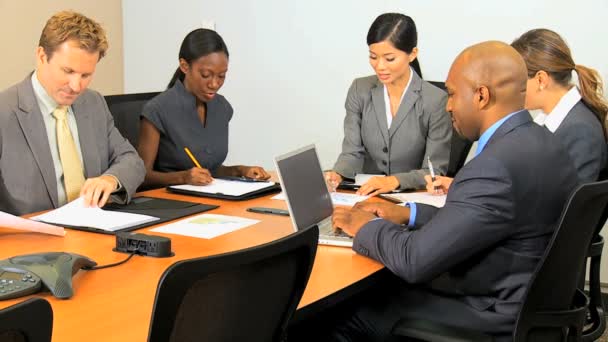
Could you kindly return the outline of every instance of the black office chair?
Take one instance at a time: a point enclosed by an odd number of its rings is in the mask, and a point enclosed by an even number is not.
[[[606,324],[605,311],[602,296],[600,280],[601,258],[604,245],[604,239],[600,233],[604,225],[608,219],[608,205],[603,211],[597,226],[589,248],[584,268],[585,270],[587,266],[587,262],[589,262],[589,293],[590,303],[588,309],[587,325],[584,329],[582,335],[582,341],[587,342],[595,341],[602,336],[606,329]],[[599,180],[608,180],[608,169],[604,169],[600,174]],[[581,277],[580,289],[584,288],[584,273]]]
[[[284,341],[288,322],[295,311],[309,278],[317,248],[318,234],[317,226],[291,235],[279,240],[256,247],[225,254],[182,261],[173,264],[162,276],[158,286],[149,333],[149,341],[205,341],[209,342],[222,341]]]
[[[591,239],[601,215],[608,202],[608,181],[580,185],[570,197],[561,215],[558,226],[531,280],[516,322],[513,338],[515,342],[528,341],[542,342],[547,341],[562,341],[567,337],[568,341],[580,341],[589,301],[584,292],[578,289],[579,277],[584,271],[583,266]],[[395,335],[437,342],[484,341],[493,341],[492,337],[475,331],[447,326],[427,321],[404,319],[397,323],[392,331]]]
[[[6,308],[0,311],[0,341],[5,342],[50,342],[52,336],[53,318],[53,314],[51,306],[45,299],[39,298],[31,298],[27,300]]]
[[[451,141],[450,156],[448,168],[446,176],[450,177],[454,177],[456,174],[464,164],[469,152],[472,145],[472,142],[462,137],[453,129]],[[443,90],[446,90],[445,83],[437,81],[428,81],[433,85]]]
[[[115,125],[121,134],[136,148],[139,134],[140,117],[144,104],[158,94],[158,92],[152,92],[150,93],[127,94],[121,95],[110,95],[105,97],[109,109],[115,121]]]
[[[462,167],[464,164],[471,148],[472,142],[460,136],[455,129],[453,129],[451,141],[450,156],[447,173],[446,172],[446,176],[450,177],[454,177]]]
[[[445,91],[446,90],[447,90],[444,82],[438,81],[428,81],[428,82],[437,87]]]

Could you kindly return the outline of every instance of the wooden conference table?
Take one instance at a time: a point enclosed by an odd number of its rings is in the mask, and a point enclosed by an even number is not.
[[[252,200],[238,202],[171,194],[162,189],[141,192],[139,195],[221,205],[208,213],[230,215],[256,219],[261,221],[249,227],[209,240],[169,234],[151,233],[170,237],[175,256],[168,258],[159,258],[135,256],[125,264],[110,268],[91,271],[80,271],[73,277],[74,296],[66,300],[57,299],[47,292],[36,294],[50,301],[54,312],[53,341],[146,341],[156,289],[162,273],[172,264],[180,260],[229,252],[269,242],[285,236],[293,232],[289,217],[251,213],[246,211],[247,207],[260,206],[286,208],[285,201],[271,199],[271,195]],[[310,279],[298,307],[295,320],[303,319],[370,286],[386,272],[381,264],[369,258],[356,254],[349,248],[326,246],[319,246]],[[0,260],[18,255],[42,252],[59,251],[78,253],[93,259],[100,265],[110,264],[124,259],[126,254],[114,252],[115,236],[71,230],[64,237],[22,232],[0,228]],[[0,302],[0,309],[27,299],[19,298]],[[137,231],[147,233],[153,226]]]

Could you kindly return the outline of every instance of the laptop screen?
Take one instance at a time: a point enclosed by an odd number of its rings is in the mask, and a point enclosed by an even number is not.
[[[316,151],[315,146],[311,145],[292,152],[275,158],[278,173],[280,178],[283,191],[286,196],[292,221],[296,230],[305,229],[317,224],[332,215],[333,207],[330,195],[327,188]]]

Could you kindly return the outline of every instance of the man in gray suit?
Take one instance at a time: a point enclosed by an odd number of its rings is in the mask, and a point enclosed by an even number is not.
[[[524,107],[527,74],[523,59],[512,47],[500,42],[487,42],[470,47],[461,53],[451,67],[446,84],[448,95],[447,111],[451,114],[455,129],[463,136],[478,143],[477,155],[458,172],[450,189],[445,206],[441,209],[423,204],[409,203],[409,207],[382,203],[364,203],[353,209],[336,208],[333,215],[334,226],[355,237],[353,250],[381,262],[398,277],[389,290],[375,291],[376,297],[364,304],[334,331],[333,339],[340,341],[387,341],[392,327],[401,318],[419,318],[493,334],[499,340],[509,340],[526,288],[556,226],[565,201],[577,183],[577,175],[573,163],[552,134],[534,123]]]
[[[78,197],[83,197],[86,206],[103,206],[112,194],[113,200],[123,203],[128,202],[144,178],[145,170],[142,161],[127,140],[123,138],[114,125],[113,119],[102,96],[97,92],[87,89],[99,60],[104,56],[108,46],[104,30],[98,23],[80,14],[72,12],[59,12],[49,19],[44,27],[36,53],[37,68],[21,82],[0,93],[0,210],[19,215],[58,207]]]

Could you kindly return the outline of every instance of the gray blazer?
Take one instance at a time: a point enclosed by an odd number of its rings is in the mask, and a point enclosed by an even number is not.
[[[0,93],[0,210],[19,215],[58,207],[57,183],[44,122],[32,87],[30,74],[21,82]],[[77,98],[72,106],[78,129],[86,179],[104,174],[111,174],[117,177],[125,190],[114,195],[113,200],[123,203],[129,201],[145,177],[145,169],[143,162],[129,142],[120,134],[114,125],[114,121],[102,96],[95,91],[87,90]]]
[[[413,71],[411,83],[399,107],[397,115],[393,119],[390,129],[387,125],[383,88],[383,84],[374,76],[355,79],[349,89],[345,105],[346,115],[344,122],[344,138],[341,153],[333,169],[344,177],[353,178],[357,173],[383,174],[397,176],[401,189],[419,189],[425,187],[424,175],[429,173],[425,156],[430,157],[437,174],[446,174],[449,161],[452,126],[450,117],[445,111],[447,96],[445,92],[423,80]]]
[[[374,220],[364,225],[355,237],[353,249],[383,263],[390,270],[409,283],[422,283],[423,288],[441,298],[451,298],[453,302],[461,302],[460,309],[471,313],[479,320],[467,323],[469,328],[491,333],[512,333],[523,296],[535,269],[555,229],[565,201],[577,184],[576,169],[556,137],[546,129],[535,124],[527,111],[521,111],[503,123],[492,136],[483,151],[463,167],[455,176],[443,209],[417,203],[415,229],[408,229],[385,220]],[[459,319],[434,312],[432,316],[446,324],[460,326]],[[412,308],[407,306],[400,309],[405,316]]]
[[[555,134],[568,152],[577,170],[579,181],[585,183],[597,181],[600,171],[606,166],[607,154],[607,148],[602,125],[593,112],[580,100],[570,111],[555,132]]]

